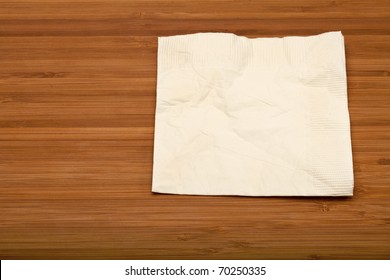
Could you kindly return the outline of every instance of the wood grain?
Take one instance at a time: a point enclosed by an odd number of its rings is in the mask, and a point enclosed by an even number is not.
[[[0,1],[0,259],[285,259],[390,259],[390,253],[390,34],[390,6],[388,0],[358,1],[296,1],[278,0],[256,1],[162,1],[100,0],[60,1],[42,0]],[[180,196],[151,194],[151,187],[155,101],[157,36],[182,34],[206,31],[230,32],[251,37],[262,36],[312,35],[340,29],[345,36],[347,59],[349,104],[351,120],[355,179],[355,195],[351,198],[274,198]]]

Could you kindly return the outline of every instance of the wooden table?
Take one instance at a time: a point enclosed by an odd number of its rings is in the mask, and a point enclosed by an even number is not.
[[[42,0],[0,1],[0,259],[11,259],[281,259],[390,259],[390,55],[390,6],[388,0],[362,1],[296,1],[278,0],[254,1],[159,1],[106,0],[60,1]],[[348,84],[355,176],[355,190],[353,198],[287,198],[207,197],[151,194],[156,75],[157,36],[213,31],[234,33],[250,37],[265,36],[312,35],[340,29],[345,36],[347,57]]]

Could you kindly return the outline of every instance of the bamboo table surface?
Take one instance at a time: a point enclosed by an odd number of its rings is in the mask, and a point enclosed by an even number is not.
[[[256,1],[159,1],[102,0],[58,1],[44,0],[0,1],[0,259],[286,259],[390,259],[390,55],[390,5],[387,0],[363,1],[296,1],[278,0]],[[157,36],[205,32],[229,32],[250,37],[267,37],[297,35],[310,35],[339,30],[344,33],[346,46],[349,105],[351,121],[355,184],[354,196],[350,198],[277,198],[186,196],[151,194],[154,120],[156,93],[156,62]]]

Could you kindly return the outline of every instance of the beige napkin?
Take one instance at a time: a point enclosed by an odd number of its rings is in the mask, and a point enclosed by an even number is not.
[[[347,93],[344,42],[342,32],[328,32],[316,36],[273,38],[248,38],[226,33],[201,33],[158,38],[158,66],[153,178],[152,191],[160,193],[206,195],[283,196],[351,196],[353,192],[353,173]]]

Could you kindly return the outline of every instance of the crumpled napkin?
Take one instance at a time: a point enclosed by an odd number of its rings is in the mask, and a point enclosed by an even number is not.
[[[344,42],[342,32],[328,32],[316,36],[273,38],[248,38],[227,33],[201,33],[158,38],[157,102],[156,106],[154,156],[152,192],[161,193],[203,195],[284,196],[353,196],[353,171],[347,93]]]

